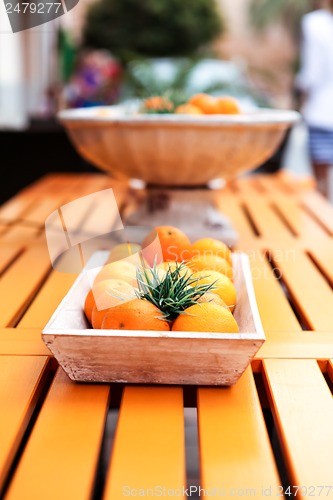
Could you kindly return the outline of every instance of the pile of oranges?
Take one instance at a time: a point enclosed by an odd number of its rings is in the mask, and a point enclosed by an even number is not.
[[[189,239],[180,229],[169,226],[159,226],[146,237],[141,247],[135,244],[119,244],[111,252],[108,260],[97,275],[84,303],[84,311],[87,319],[94,329],[146,330],[237,333],[239,329],[233,313],[236,302],[236,291],[233,281],[233,272],[231,252],[223,242],[212,238],[203,238],[191,244]],[[164,261],[157,263],[154,244],[157,240]],[[171,301],[173,309],[177,314],[166,314]],[[187,307],[182,309],[183,303]]]
[[[241,114],[240,107],[236,99],[230,96],[215,97],[204,93],[200,93],[192,96],[186,103],[176,106],[174,104],[169,98],[160,96],[153,96],[145,100],[143,104],[143,111],[150,113],[172,113],[181,114],[204,115],[227,115]]]

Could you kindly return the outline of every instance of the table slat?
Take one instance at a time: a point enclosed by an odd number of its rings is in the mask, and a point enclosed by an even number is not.
[[[26,250],[1,278],[0,283],[0,295],[2,299],[0,303],[0,327],[10,326],[14,325],[31,299],[39,288],[42,281],[49,270],[50,266],[50,262],[47,250],[44,246],[36,246]]]
[[[44,343],[41,337],[41,329],[29,329],[8,328],[4,329],[0,329],[0,355],[42,355],[53,356]]]
[[[17,326],[19,328],[44,328],[55,310],[65,296],[77,277],[77,274],[61,272],[54,270],[48,278],[43,286]]]
[[[74,500],[89,499],[91,496],[108,405],[109,386],[97,385],[78,384],[71,382],[60,368],[45,401],[15,473],[5,500],[35,500],[39,499],[58,500]]]
[[[268,338],[273,335],[273,331],[300,331],[301,327],[282,289],[278,281],[274,275],[271,268],[263,254],[258,252],[252,252],[250,262],[251,266],[253,283],[262,324]]]
[[[104,499],[120,500],[124,498],[124,492],[123,488],[129,485],[134,489],[147,489],[159,486],[176,489],[181,488],[186,484],[185,477],[184,424],[183,397],[181,388],[130,387],[126,387],[123,395],[109,473],[107,480]]]
[[[333,402],[332,395],[316,361],[312,360],[285,360],[270,359],[263,362],[265,381],[271,402],[277,428],[283,446],[284,454],[292,484],[310,487],[312,485],[332,485],[333,441]],[[310,496],[304,495],[299,498],[311,498]]]
[[[226,490],[225,499],[234,496],[232,492],[242,488],[256,491],[255,497],[260,496],[262,486],[266,484],[276,486],[280,483],[263,416],[251,370],[248,368],[236,385],[229,388],[216,388],[198,389],[198,407],[201,483],[203,488],[208,489]]]
[[[0,275],[15,258],[21,250],[22,249],[21,245],[15,244],[0,244]]]
[[[41,356],[37,357],[29,356],[0,356],[0,444],[0,492],[3,485],[13,459],[37,402],[40,387],[39,385],[47,364],[47,356]]]
[[[294,249],[294,258],[284,258],[280,251],[276,259],[276,263],[282,274],[282,279],[287,286],[293,298],[295,305],[308,324],[309,329],[321,331],[333,331],[333,295],[332,290],[325,279],[311,261],[308,256],[301,251]],[[273,252],[273,258],[277,253],[275,249]]]
[[[294,331],[266,332],[266,341],[262,346],[256,355],[254,359],[283,358],[305,358],[319,360],[325,360],[333,355],[333,332],[328,332]]]

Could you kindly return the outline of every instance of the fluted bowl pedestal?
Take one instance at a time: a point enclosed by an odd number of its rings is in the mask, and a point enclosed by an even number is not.
[[[164,225],[169,225],[176,226],[185,232],[192,241],[205,237],[210,237],[222,240],[230,247],[234,247],[238,240],[238,234],[231,223],[229,219],[218,210],[216,201],[221,195],[221,190],[203,186],[192,188],[164,187],[160,187],[148,185],[144,193],[132,188],[132,193],[133,197],[140,200],[139,205],[135,207],[132,212],[125,216],[125,225],[132,226],[136,225],[154,227]]]

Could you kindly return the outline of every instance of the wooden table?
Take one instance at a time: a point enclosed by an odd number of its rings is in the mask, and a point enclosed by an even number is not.
[[[44,236],[44,220],[59,205],[113,185],[119,204],[125,209],[130,199],[126,188],[100,175],[54,175],[46,177],[17,195],[0,209],[0,409],[0,486],[7,500],[44,500],[117,499],[154,496],[177,498],[184,496],[187,484],[196,485],[189,464],[195,462],[200,469],[199,484],[211,498],[229,498],[250,496],[258,498],[282,496],[284,489],[300,498],[333,498],[333,228],[333,209],[317,192],[306,189],[282,175],[271,177],[249,177],[227,186],[220,200],[221,208],[233,221],[241,236],[239,248],[249,253],[258,305],[267,340],[239,382],[231,388],[142,387],[74,384],[56,365],[40,338],[41,330],[75,279],[75,275],[55,271],[51,267]],[[199,453],[188,440],[188,418],[184,419],[184,405],[197,409],[198,425],[192,429],[200,444]]]

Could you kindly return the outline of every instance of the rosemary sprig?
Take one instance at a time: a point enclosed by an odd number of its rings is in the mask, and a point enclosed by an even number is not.
[[[186,309],[192,305],[196,304],[201,296],[207,292],[215,288],[215,283],[198,285],[198,280],[183,272],[186,268],[185,262],[177,263],[174,269],[168,268],[163,277],[159,274],[155,259],[153,267],[149,267],[142,261],[142,266],[137,268],[136,276],[138,284],[137,296],[152,303],[162,311],[165,319],[171,322]]]

